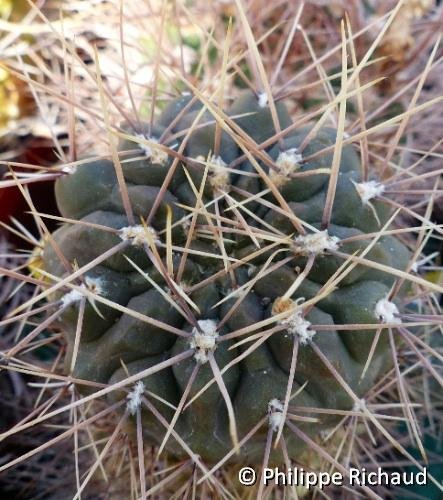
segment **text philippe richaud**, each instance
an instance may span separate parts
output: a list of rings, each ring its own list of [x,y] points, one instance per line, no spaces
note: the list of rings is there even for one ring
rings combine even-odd
[[[363,468],[349,468],[346,475],[340,472],[318,472],[306,471],[302,468],[295,467],[287,470],[281,470],[278,468],[263,468],[262,480],[265,485],[275,484],[282,486],[286,485],[291,486],[303,486],[307,488],[316,487],[321,489],[326,486],[335,485],[340,486],[344,485],[355,486],[383,486],[396,485],[400,486],[407,485],[427,485],[428,475],[425,467],[419,472],[405,472],[387,471],[380,468],[370,471]]]

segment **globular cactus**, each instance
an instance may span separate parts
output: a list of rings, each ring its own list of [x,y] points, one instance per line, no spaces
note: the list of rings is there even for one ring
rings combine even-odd
[[[394,484],[351,485],[345,478],[351,468],[387,471],[428,467],[428,483],[442,490],[432,467],[436,452],[427,449],[426,437],[441,430],[441,314],[438,295],[443,289],[427,272],[439,268],[427,245],[440,240],[442,228],[430,215],[438,204],[441,149],[439,126],[441,51],[435,31],[436,10],[412,28],[423,57],[408,58],[399,79],[388,58],[378,59],[406,2],[389,2],[379,9],[351,7],[340,25],[330,5],[234,1],[222,8],[219,2],[106,2],[80,9],[65,5],[74,18],[52,23],[51,10],[28,24],[39,55],[24,63],[22,79],[30,87],[46,124],[58,124],[52,132],[59,160],[46,169],[39,161],[11,162],[0,189],[14,186],[26,200],[34,225],[8,219],[6,228],[33,248],[21,246],[12,254],[13,268],[1,267],[0,274],[22,283],[12,293],[29,289],[0,322],[9,336],[0,343],[0,374],[8,383],[20,377],[37,396],[0,430],[0,445],[8,457],[0,462],[0,491],[25,488],[28,497],[62,498],[281,498],[323,494],[333,497],[397,498]],[[343,486],[306,489],[262,481],[266,465],[343,474]],[[53,179],[60,213],[43,210],[32,187]],[[255,470],[256,484],[245,487],[238,472],[245,465]],[[20,79],[21,63],[15,53],[9,72]],[[382,81],[395,82],[388,97]]]
[[[289,458],[300,457],[309,439],[334,426],[341,417],[333,412],[364,407],[364,396],[393,364],[387,329],[379,324],[399,324],[398,308],[391,296],[397,270],[406,271],[411,254],[396,236],[382,234],[389,229],[390,207],[380,199],[384,188],[375,179],[363,179],[359,155],[351,144],[342,145],[335,129],[313,125],[294,127],[285,103],[247,89],[224,111],[187,93],[168,104],[153,124],[137,122],[124,124],[118,160],[83,160],[55,182],[59,210],[66,221],[46,244],[43,254],[44,272],[63,280],[74,272],[83,280],[69,289],[59,287],[56,297],[63,309],[60,321],[69,346],[67,369],[77,379],[102,384],[114,384],[143,371],[147,374],[129,395],[128,409],[136,411],[140,394],[146,394],[155,410],[142,409],[145,443],[159,446],[169,432],[164,449],[177,459],[187,454],[177,435],[207,464],[229,457],[232,462],[261,463],[269,434],[282,429]],[[287,415],[288,406],[330,410],[319,414],[313,410],[295,416],[300,434],[294,433]],[[284,459],[280,448],[272,448],[270,461],[281,464]],[[126,396],[120,389],[108,395],[112,402]],[[243,439],[261,420],[265,423],[247,439]],[[94,388],[78,383],[79,390],[88,393]]]

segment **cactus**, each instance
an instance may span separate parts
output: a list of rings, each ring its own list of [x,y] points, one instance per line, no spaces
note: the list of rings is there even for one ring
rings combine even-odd
[[[367,253],[367,235],[387,225],[390,209],[375,197],[382,190],[375,180],[363,181],[359,156],[350,144],[342,148],[332,212],[325,228],[322,222],[337,131],[330,128],[293,128],[284,102],[275,103],[280,128],[291,131],[277,139],[269,105],[260,102],[261,97],[248,90],[236,98],[225,114],[234,134],[267,145],[256,169],[235,141],[200,104],[192,105],[190,96],[171,101],[150,130],[149,124],[138,124],[136,130],[124,130],[137,140],[121,140],[121,170],[125,180],[134,223],[128,221],[113,163],[106,160],[86,161],[56,181],[55,190],[61,216],[81,222],[63,224],[53,235],[54,244],[47,244],[43,253],[44,270],[62,279],[67,273],[55,250],[61,251],[68,262],[87,267],[81,287],[124,307],[123,312],[91,299],[86,304],[79,288],[55,296],[65,307],[60,319],[68,343],[74,378],[102,384],[114,383],[185,354],[180,362],[142,379],[145,389],[177,408],[191,378],[195,380],[186,399],[190,399],[206,388],[176,419],[175,429],[195,453],[211,463],[222,459],[255,424],[269,414],[269,425],[277,431],[287,392],[298,393],[290,403],[306,407],[350,411],[392,364],[386,328],[376,339],[377,327],[361,331],[359,325],[399,322],[397,305],[388,298],[396,277],[392,273],[371,268],[371,262],[404,272],[411,254],[395,236],[381,236]],[[265,429],[246,442],[232,459],[256,463],[261,462],[267,433]],[[147,444],[161,445],[166,430],[151,412],[143,409],[143,427]],[[311,437],[337,423],[338,416],[324,415],[315,423],[301,423],[299,427]],[[337,280],[347,255],[364,254],[370,265],[358,264]],[[296,458],[307,444],[284,431],[289,457]],[[236,345],[236,333],[257,333],[261,339],[252,351],[249,344]],[[214,206],[229,219],[223,223],[223,236],[203,230],[217,221]],[[167,422],[173,421],[174,410],[159,400],[154,405]],[[186,454],[171,438],[165,448],[177,458]],[[85,309],[80,337],[76,326],[81,306]],[[245,217],[236,217],[235,204],[244,202]],[[179,162],[166,152],[184,150]],[[354,329],[341,331],[333,325],[355,325]],[[189,215],[186,207],[208,207]],[[228,261],[236,266],[230,273],[223,272]],[[225,372],[209,387],[215,371]],[[280,451],[273,452],[272,460],[283,461]],[[254,196],[266,191],[262,201],[252,201]],[[318,358],[318,350],[328,359],[326,364]],[[79,352],[72,353],[77,339]],[[370,356],[369,369],[363,371]]]
[[[312,17],[314,34],[331,22],[329,9],[302,4],[293,22],[281,23],[281,11],[260,0],[244,8],[241,1],[219,8],[222,16],[234,10],[236,18],[215,31],[205,25],[213,14],[199,18],[204,35],[195,35],[185,20],[209,7],[164,3],[162,11],[138,2],[118,9],[107,3],[96,7],[118,35],[89,52],[87,43],[63,40],[67,89],[57,89],[60,79],[53,77],[47,103],[62,102],[57,120],[69,130],[69,142],[57,145],[62,162],[52,167],[10,165],[11,174],[0,186],[18,184],[40,232],[39,241],[18,221],[10,228],[32,243],[26,267],[17,252],[18,266],[5,274],[37,288],[0,321],[0,327],[16,325],[18,334],[0,353],[0,370],[16,371],[41,382],[32,416],[23,415],[15,426],[0,432],[0,444],[47,422],[51,437],[0,464],[0,472],[20,465],[25,475],[34,462],[47,465],[52,447],[63,440],[69,452],[72,475],[65,485],[75,500],[89,495],[113,498],[234,498],[304,496],[308,490],[266,485],[258,478],[262,467],[273,465],[283,470],[296,466],[319,472],[337,471],[346,477],[350,466],[369,468],[405,461],[419,471],[427,458],[419,426],[436,434],[441,416],[441,343],[433,341],[441,322],[437,297],[443,287],[420,276],[432,258],[421,255],[426,242],[442,229],[429,221],[433,202],[441,192],[432,184],[440,173],[438,141],[431,133],[423,144],[412,139],[427,134],[412,124],[417,115],[434,116],[439,97],[416,104],[420,90],[434,96],[424,82],[439,62],[436,45],[415,85],[387,98],[380,93],[379,62],[375,57],[401,5],[386,16],[386,24],[354,33],[344,20],[331,48],[301,25]],[[59,214],[41,213],[26,185],[53,178]],[[392,494],[382,486],[354,485],[355,494],[375,498]],[[238,468],[246,465],[256,470],[257,482],[254,488],[239,484]],[[143,11],[153,25],[140,33],[121,24],[143,16]],[[172,55],[179,35],[201,61],[189,64],[187,51]],[[153,81],[148,91],[139,83],[140,60]],[[147,63],[141,46],[157,58]],[[325,495],[341,495],[343,490],[330,488]],[[416,196],[430,196],[428,208]],[[50,345],[49,361],[40,355]],[[442,489],[431,473],[428,481]],[[60,224],[54,232],[48,222]]]

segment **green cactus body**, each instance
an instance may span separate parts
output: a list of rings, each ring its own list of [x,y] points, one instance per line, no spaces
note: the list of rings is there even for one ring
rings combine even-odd
[[[162,135],[165,146],[180,142],[194,122],[198,122],[187,138],[183,156],[151,222],[151,244],[142,225],[131,234],[113,164],[106,160],[86,163],[56,182],[57,203],[63,216],[83,223],[62,225],[52,236],[68,261],[82,267],[125,240],[126,246],[84,274],[99,295],[144,316],[144,320],[98,302],[86,302],[80,345],[74,371],[76,378],[111,384],[193,348],[191,356],[144,379],[145,389],[159,397],[151,402],[169,423],[197,363],[199,367],[188,401],[214,376],[208,359],[213,356],[220,370],[246,352],[255,341],[234,345],[245,336],[223,340],[224,335],[262,323],[267,325],[252,330],[252,335],[279,326],[272,335],[223,373],[223,380],[231,400],[240,439],[273,410],[269,402],[285,400],[294,342],[299,344],[292,394],[299,391],[290,404],[309,407],[349,410],[356,404],[328,367],[319,358],[315,349],[319,349],[357,397],[361,399],[392,363],[386,328],[382,332],[365,378],[360,378],[377,330],[359,329],[358,324],[377,324],[381,321],[397,321],[395,305],[387,300],[396,276],[358,264],[327,294],[314,302],[305,315],[302,302],[314,299],[345,260],[334,251],[352,255],[364,251],[372,239],[357,237],[378,232],[389,216],[389,209],[380,201],[365,202],[358,189],[362,184],[359,158],[352,146],[344,146],[329,231],[320,230],[330,173],[314,171],[331,168],[332,152],[315,156],[316,152],[335,144],[336,131],[324,127],[314,135],[300,155],[299,148],[311,128],[295,129],[264,149],[269,161],[256,160],[279,191],[293,213],[284,212],[251,161],[235,162],[244,153],[224,130],[215,151],[216,122],[209,111],[201,112],[202,104],[194,103],[178,120],[174,120],[192,99],[187,95],[168,105],[151,131],[145,126],[129,133],[157,141]],[[213,383],[181,413],[174,428],[196,454],[209,463],[218,461],[232,449],[227,406],[217,383]],[[141,148],[135,141],[124,140],[119,151],[135,151],[121,159],[135,220],[147,219],[174,159],[160,150]],[[226,113],[258,146],[276,134],[268,106],[247,90]],[[179,284],[195,306],[192,310],[196,323],[192,324],[174,304],[179,303],[167,287],[163,270],[148,257],[150,245],[154,244],[166,267],[166,231],[169,212],[171,217],[174,273],[181,266],[184,246],[189,249]],[[252,258],[258,248],[246,231],[228,231],[242,227],[233,210],[223,211],[232,202],[264,191],[262,199],[245,202],[244,220],[255,230],[280,235],[282,243]],[[403,271],[406,267],[410,253],[397,238],[382,235],[364,258]],[[220,245],[210,237],[207,229],[217,198],[221,215],[233,220],[225,235],[225,251],[236,269],[226,274]],[[70,291],[63,290],[56,296],[66,304],[61,323],[72,354],[79,306],[79,300],[66,301]],[[231,459],[249,462],[261,462],[268,428],[265,424]],[[145,438],[149,444],[160,444],[166,431],[150,411],[142,409]],[[311,437],[337,423],[334,414],[304,414],[318,419],[318,423],[302,422],[296,424]],[[185,245],[190,225],[189,207],[195,206],[208,160],[202,203],[208,204],[206,216],[201,210],[189,246]],[[46,271],[63,278],[67,272],[49,243],[43,254]],[[286,430],[285,437],[290,457],[298,457],[306,445]],[[313,254],[313,267],[291,297],[284,297]],[[283,130],[291,123],[284,103],[278,102],[277,111]],[[179,457],[186,454],[172,436],[165,445],[170,454]],[[293,215],[307,225],[306,235],[296,234]],[[333,325],[357,324],[355,331],[333,330]],[[162,327],[163,323],[183,332],[180,336]],[[280,450],[274,450],[271,460],[281,461]],[[279,321],[272,317],[287,310],[288,316]],[[234,172],[225,168],[235,161]],[[180,138],[168,142],[171,133]],[[125,397],[119,391],[111,399]],[[263,248],[270,242],[264,239],[260,241]]]

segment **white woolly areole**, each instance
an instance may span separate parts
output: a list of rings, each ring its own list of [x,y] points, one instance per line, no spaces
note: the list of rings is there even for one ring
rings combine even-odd
[[[145,227],[141,225],[134,226],[128,226],[120,229],[119,234],[120,238],[124,241],[130,241],[132,245],[136,246],[140,246],[146,243],[149,243],[149,237],[150,235],[156,244],[160,242],[156,231],[151,227]]]
[[[298,337],[301,345],[306,345],[313,338],[316,333],[316,330],[310,330],[311,323],[302,317],[302,310],[297,310],[291,314],[288,318],[281,320],[281,324],[287,325],[287,331],[292,335]]]
[[[80,289],[88,290],[99,295],[104,295],[102,280],[99,278],[85,277],[85,284],[80,285]],[[80,301],[84,296],[82,292],[78,290],[72,290],[65,294],[61,299],[62,307],[67,307],[76,303]]]
[[[84,296],[80,291],[76,290],[71,290],[71,291],[67,293],[61,298],[62,306],[63,307],[67,307],[71,305],[80,301],[83,297]]]
[[[259,107],[264,108],[268,105],[268,97],[266,92],[260,92],[258,95],[258,103]]]
[[[168,154],[160,148],[154,148],[146,144],[138,143],[139,148],[143,151],[145,155],[152,163],[156,164],[165,165],[168,159]],[[142,134],[136,134],[137,138],[145,140],[149,140],[150,142],[158,144],[159,142],[157,138],[153,137],[146,136]]]
[[[283,404],[279,399],[274,398],[269,402],[268,407],[268,422],[269,426],[273,432],[276,432],[279,428],[281,424],[283,416],[283,412],[284,408]]]
[[[299,153],[297,148],[292,148],[287,150],[280,152],[278,157],[276,161],[276,165],[282,170],[286,171],[289,173],[297,169],[302,161],[303,161],[303,157],[301,153]]]
[[[145,384],[140,380],[135,384],[133,389],[127,396],[127,409],[131,415],[135,414],[141,405],[141,399],[143,394],[145,390]]]
[[[277,168],[276,170],[272,169],[270,170],[269,177],[277,187],[283,184],[289,180],[292,173],[293,173],[299,169],[300,165],[303,160],[303,156],[299,153],[297,148],[292,148],[287,150],[280,152],[275,164]]]
[[[385,186],[377,181],[372,180],[362,183],[357,183],[353,182],[360,197],[362,201],[363,205],[366,205],[374,198],[381,195],[385,190]]]
[[[229,190],[230,179],[229,178],[229,172],[226,167],[228,166],[221,156],[213,155],[208,162],[210,170],[209,175],[209,182],[211,186],[214,190],[218,189],[225,192]]]
[[[86,288],[90,291],[100,295],[104,295],[103,282],[104,281],[100,278],[92,278],[88,276],[85,277],[85,282]]]
[[[359,399],[358,401],[354,402],[354,404],[352,410],[354,412],[362,412],[366,407],[366,403],[365,399]]]
[[[396,317],[399,312],[397,306],[386,298],[383,298],[376,303],[375,310],[375,316],[384,323],[396,323],[398,324],[402,322],[400,318]]]
[[[216,347],[216,340],[219,335],[217,331],[217,323],[213,320],[207,319],[209,320],[198,320],[198,325],[201,331],[194,327],[192,331],[192,336],[190,342],[190,347],[196,350],[194,357],[198,363],[203,364],[208,361],[208,354],[215,351]]]
[[[272,314],[275,315],[285,312],[291,313],[286,317],[278,321],[280,325],[285,325],[288,332],[291,335],[298,338],[301,345],[305,345],[313,338],[316,333],[316,330],[310,330],[311,323],[302,316],[302,310],[297,308],[300,301],[304,301],[303,297],[294,301],[291,298],[279,297],[274,302],[272,309]]]
[[[326,251],[337,250],[340,239],[334,236],[330,236],[326,230],[320,232],[297,236],[294,240],[295,246],[295,251],[303,255],[315,255],[324,253]]]

